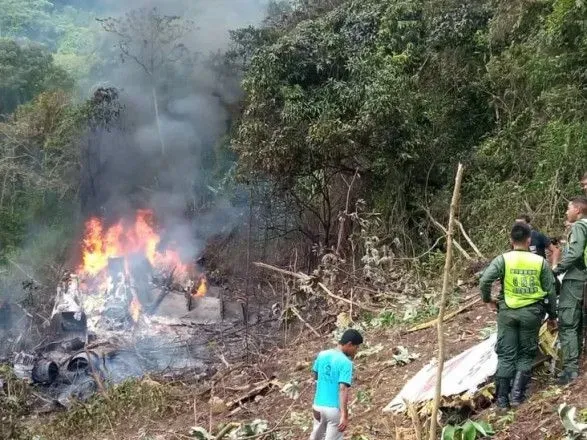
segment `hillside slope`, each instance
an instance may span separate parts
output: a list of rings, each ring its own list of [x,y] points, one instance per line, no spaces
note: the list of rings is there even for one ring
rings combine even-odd
[[[312,377],[310,373],[311,362],[317,352],[332,345],[331,335],[317,338],[304,330],[292,337],[286,347],[250,357],[251,363],[246,366],[246,362],[229,365],[209,382],[195,384],[183,383],[159,384],[149,379],[141,385],[158,390],[165,389],[171,393],[153,405],[120,407],[115,389],[112,399],[97,406],[83,406],[66,415],[51,416],[42,420],[44,438],[66,440],[77,438],[77,428],[89,428],[85,438],[93,439],[115,438],[119,440],[190,438],[190,429],[196,425],[217,434],[227,423],[248,424],[255,420],[265,420],[269,431],[264,438],[303,439],[308,437],[311,424]],[[347,438],[361,439],[412,438],[413,424],[411,419],[404,415],[388,415],[381,411],[400,390],[407,380],[436,355],[436,334],[434,328],[406,334],[403,325],[389,328],[365,330],[365,355],[356,359],[356,380],[353,390],[350,431]],[[495,439],[560,439],[564,431],[555,410],[563,401],[580,409],[587,407],[586,380],[582,375],[577,382],[566,388],[561,388],[548,384],[553,380],[541,378],[532,385],[533,393],[528,402],[516,411],[504,416],[497,416],[492,407],[470,417],[488,420],[496,431]],[[446,323],[447,356],[452,356],[479,342],[495,322],[495,315],[480,304]],[[409,354],[417,358],[406,364],[393,365],[389,362],[399,346],[405,347]],[[86,419],[96,408],[112,413],[103,427]],[[274,386],[268,386],[259,393],[251,394],[249,390],[262,388],[272,379]],[[250,394],[251,398],[238,405],[231,404]],[[290,392],[281,392],[286,384]],[[299,399],[292,399],[293,394],[299,394]]]

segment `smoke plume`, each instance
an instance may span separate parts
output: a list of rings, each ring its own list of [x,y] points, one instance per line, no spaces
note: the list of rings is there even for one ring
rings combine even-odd
[[[230,108],[239,98],[238,78],[233,75],[219,75],[211,60],[214,55],[218,56],[229,47],[229,30],[258,23],[263,19],[267,2],[259,0],[182,1],[178,0],[133,0],[122,2],[104,0],[102,16],[124,17],[129,11],[157,9],[159,15],[179,16],[194,25],[181,39],[186,51],[182,58],[165,66],[165,74],[155,81],[135,61],[127,57],[121,63],[116,35],[101,30],[102,57],[110,60],[95,71],[93,84],[113,86],[118,90],[123,109],[118,127],[98,130],[89,135],[83,180],[82,195],[85,214],[96,214],[113,221],[126,216],[130,217],[139,207],[152,209],[166,232],[165,240],[179,244],[183,255],[189,258],[197,257],[209,236],[227,231],[239,221],[239,209],[217,195],[213,188],[218,171],[223,165],[221,142],[229,130]],[[153,90],[158,96],[159,126],[155,115]]]

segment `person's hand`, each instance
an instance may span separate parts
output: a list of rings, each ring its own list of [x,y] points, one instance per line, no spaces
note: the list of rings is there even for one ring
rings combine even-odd
[[[498,305],[496,301],[495,300],[491,300],[491,301],[487,303],[487,307],[492,311],[497,312],[498,310]]]
[[[340,432],[344,432],[348,426],[349,420],[348,422],[348,417],[344,416],[342,416],[340,420],[340,422],[338,426],[338,431]]]
[[[548,319],[547,324],[547,329],[552,332],[553,331],[557,330],[558,326],[557,321],[556,319]]]

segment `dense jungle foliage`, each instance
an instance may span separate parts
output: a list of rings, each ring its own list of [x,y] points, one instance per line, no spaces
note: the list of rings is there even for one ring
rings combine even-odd
[[[587,168],[587,4],[581,0],[495,0],[457,1],[305,0],[270,2],[265,20],[257,25],[232,29],[230,47],[225,51],[195,54],[188,44],[173,44],[182,38],[182,17],[166,17],[164,10],[125,16],[132,21],[95,21],[114,14],[90,1],[0,0],[0,255],[5,265],[28,252],[30,265],[44,264],[67,251],[72,229],[81,224],[80,203],[88,173],[87,153],[96,113],[95,86],[109,81],[108,72],[121,61],[142,67],[164,118],[179,84],[192,89],[201,74],[197,62],[205,63],[221,78],[231,78],[243,85],[237,99],[223,104],[227,117],[226,128],[203,142],[212,145],[194,173],[213,170],[201,185],[235,198],[235,183],[250,186],[260,236],[266,241],[289,236],[308,247],[315,245],[344,251],[351,226],[339,225],[358,211],[379,214],[376,234],[403,256],[413,256],[430,247],[439,236],[427,213],[444,223],[456,165],[461,160],[466,166],[461,221],[487,256],[503,248],[508,224],[522,210],[534,215],[536,224],[551,234],[561,234],[565,198],[579,193],[578,178]],[[140,20],[155,21],[163,37],[149,42],[170,48],[157,66],[158,75],[130,47],[142,38]],[[127,115],[125,123],[132,125],[132,109],[120,107]],[[120,36],[117,46],[104,37],[107,33]],[[146,179],[142,188],[147,191],[159,183]],[[198,27],[198,14],[189,19]]]
[[[372,209],[383,214],[388,235],[401,237],[428,237],[426,206],[441,217],[446,209],[457,160],[467,165],[462,217],[474,240],[489,253],[504,247],[504,233],[517,213],[528,210],[548,232],[559,233],[565,198],[578,193],[578,180],[587,165],[585,112],[587,9],[584,2],[571,0],[539,1],[367,1],[313,1],[282,13],[265,28],[250,28],[233,35],[246,61],[244,111],[234,140],[241,168],[282,188],[291,198],[314,213],[322,227],[319,238],[328,244],[332,237],[331,222],[336,177],[343,174],[349,181],[355,171],[363,177],[361,193]]]

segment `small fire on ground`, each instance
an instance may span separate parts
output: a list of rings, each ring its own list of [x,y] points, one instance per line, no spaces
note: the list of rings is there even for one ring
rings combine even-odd
[[[110,226],[105,226],[101,219],[92,216],[85,224],[85,233],[82,242],[82,262],[76,271],[81,292],[87,295],[109,298],[95,298],[105,300],[112,299],[120,304],[124,303],[128,305],[128,313],[135,324],[139,321],[142,312],[145,294],[150,294],[150,288],[146,286],[154,278],[160,278],[169,290],[172,283],[186,293],[186,296],[199,297],[205,296],[207,292],[207,281],[205,275],[198,272],[194,263],[182,259],[173,242],[162,247],[161,236],[156,232],[157,228],[153,212],[149,210],[138,210],[132,221],[121,220]],[[150,297],[148,303],[156,299]]]

